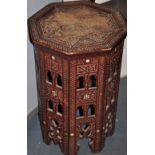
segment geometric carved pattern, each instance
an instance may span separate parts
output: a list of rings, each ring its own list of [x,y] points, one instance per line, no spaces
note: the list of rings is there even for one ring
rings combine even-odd
[[[63,129],[62,131],[63,127],[61,122],[61,125],[59,120],[59,122],[56,120],[50,120],[49,127],[49,135],[50,139],[55,143],[53,144],[59,144],[61,149],[63,149]]]
[[[99,44],[104,44],[104,41],[106,41],[106,37],[112,33],[113,32],[114,33],[117,29],[118,28],[116,23],[114,20],[112,15],[103,12],[87,6],[79,7],[80,6],[75,6],[73,7],[59,7],[55,9],[54,9],[52,14],[45,17],[39,21],[42,33],[45,40],[48,40],[56,42],[59,44],[63,44],[68,50],[68,52],[71,52],[76,49],[76,51],[81,50],[80,47],[82,48],[88,46],[93,48],[93,45]],[[90,38],[91,35],[91,40]]]
[[[52,54],[51,54],[38,50],[39,57],[37,62],[39,74],[37,74],[41,79],[38,88],[38,92],[40,92],[39,100],[41,100],[39,104],[39,114],[40,120],[43,124],[42,129],[43,136],[45,143],[49,144],[52,142],[59,145],[62,151],[67,155],[75,155],[80,147],[77,140],[84,138],[89,138],[89,146],[92,152],[96,152],[101,151],[103,146],[105,137],[112,134],[115,126],[116,109],[119,81],[123,44],[121,43],[113,53],[105,58],[104,56],[99,57],[91,58],[89,62],[84,58],[79,60],[72,61],[72,63],[68,62],[70,69],[70,74],[65,75],[67,71],[63,69],[62,63],[64,59],[56,56],[54,60],[52,58]],[[79,77],[83,77],[83,88],[77,88],[78,84]],[[62,83],[61,87],[57,85],[57,79],[58,75],[61,75]],[[70,96],[70,99],[64,98],[64,94],[67,90],[72,96]],[[92,79],[97,82],[91,82],[94,87],[90,87],[90,81],[91,77],[96,77]],[[64,103],[68,102],[68,106],[69,110],[66,116],[66,108]],[[69,77],[71,85],[65,78],[64,80],[64,75]],[[69,125],[65,125],[64,120],[69,119]],[[51,74],[51,78],[48,77],[48,70]],[[53,67],[52,64],[56,64],[53,66],[62,66],[60,67]],[[103,121],[101,124],[100,121],[103,116]],[[52,78],[51,82],[47,81]],[[66,90],[64,93],[64,85]],[[100,94],[104,96],[100,97]],[[104,93],[104,89],[105,91],[105,96]],[[68,146],[70,147],[68,150]]]
[[[84,74],[89,73],[93,73],[97,71],[97,65],[96,64],[93,64],[89,65],[83,65],[77,66],[77,74]]]
[[[112,134],[114,130],[115,124],[117,101],[119,85],[121,62],[123,47],[123,40],[126,35],[126,26],[120,14],[110,9],[88,2],[71,2],[67,3],[58,3],[50,4],[41,10],[29,19],[29,29],[32,43],[34,44],[35,52],[36,73],[38,96],[38,107],[39,117],[44,143],[49,144],[52,142],[59,145],[62,151],[66,155],[76,155],[79,148],[78,140],[84,138],[88,138],[91,151],[95,153],[101,151],[104,145],[105,137]]]
[[[54,144],[59,144],[62,151],[67,155],[69,155],[65,153],[66,148],[64,146],[69,144],[64,141],[64,135],[75,135],[76,145],[76,153],[81,146],[77,143],[79,139],[85,138],[89,138],[89,146],[93,153],[100,149],[100,145],[104,142],[99,142],[96,136],[102,137],[100,134],[102,135],[104,141],[106,135],[107,136],[112,135],[114,131],[116,114],[116,110],[118,91],[121,62],[123,43],[121,43],[114,51],[111,55],[107,56],[105,60],[98,57],[94,58],[96,59],[91,58],[89,62],[84,59],[77,60],[70,64],[73,68],[71,69],[75,72],[70,78],[75,80],[71,81],[77,86],[79,77],[83,77],[83,88],[79,89],[75,88],[69,93],[76,92],[75,99],[74,103],[69,103],[69,108],[73,104],[75,105],[74,113],[75,117],[71,120],[75,123],[75,126],[70,122],[73,130],[76,126],[76,133],[70,133],[68,128],[68,132],[64,133],[63,129],[64,127],[63,120],[65,116],[64,115],[66,111],[63,102],[63,93],[63,87],[66,83],[63,77],[64,72],[61,58],[57,57],[53,60],[51,54],[38,51],[40,54],[39,60],[37,63],[42,61],[42,63],[39,67],[40,73],[43,81],[45,81],[41,85],[42,90],[40,95],[45,97],[46,104],[43,99],[40,106],[40,117],[46,118],[47,125],[47,129],[44,129],[44,132],[47,133],[47,140],[43,140],[47,143],[54,142]],[[105,90],[105,97],[103,101],[99,101],[99,90]],[[62,81],[62,87],[57,87],[57,75],[61,75]],[[96,82],[95,87],[90,87],[90,81],[91,77],[95,77]],[[103,102],[106,110],[102,110],[99,106],[99,102]],[[48,78],[49,78],[47,74],[50,69],[52,82],[48,82]],[[102,113],[103,115],[103,126],[98,122]],[[99,79],[99,74],[107,75],[106,76]],[[102,88],[99,81],[105,82]],[[52,67],[53,63],[56,66],[62,66],[60,67]],[[102,111],[100,115],[98,109]],[[104,134],[100,133],[102,130]],[[44,68],[40,67],[43,65]],[[45,109],[43,107],[46,105]],[[43,111],[43,109],[48,112]],[[72,106],[72,112],[73,108]]]
[[[105,132],[106,136],[112,135],[114,131],[115,125],[116,113],[117,103],[118,91],[119,87],[120,73],[121,64],[122,54],[122,43],[121,45],[117,47],[115,53],[108,59],[106,83],[106,97],[105,101],[106,105],[105,110],[106,108],[106,123],[104,129],[105,127]]]
[[[62,72],[62,65],[57,63],[53,61],[51,61],[51,69],[57,72],[59,71]]]
[[[77,117],[76,122],[77,120],[76,127],[76,138],[77,142],[79,139],[85,138],[89,138],[90,140],[89,145],[92,151],[95,151],[94,145],[95,135],[95,127],[96,129],[95,121],[96,117],[95,119],[95,107],[97,104],[97,90],[98,86],[95,83],[95,87],[90,87],[90,81],[91,77],[96,77],[98,77],[97,76],[99,69],[98,65],[99,59],[97,58],[95,59],[90,59],[87,61],[89,59],[84,59],[78,60],[76,62],[76,77],[84,77],[84,87],[81,89],[76,89],[76,103],[78,109],[78,107],[82,107],[81,110],[83,111],[83,115],[81,117]],[[77,144],[78,149],[81,147],[79,146],[81,145]],[[93,86],[94,86],[94,81],[93,79],[92,85]],[[97,84],[97,78],[95,80],[95,81]],[[78,83],[78,79],[80,78],[76,78]]]
[[[33,33],[31,33],[32,37],[32,41],[36,44],[41,45],[52,48],[52,49],[57,51],[58,53],[62,53],[68,55],[73,55],[85,53],[93,53],[94,51],[107,50],[112,49],[116,41],[125,37],[126,33],[126,25],[123,19],[120,14],[110,9],[106,8],[94,3],[84,1],[82,2],[58,3],[51,4],[41,10],[32,17],[29,21],[29,26]]]
[[[94,127],[93,124],[85,123],[86,124],[79,125],[78,124],[77,129],[78,134],[79,132],[78,139],[85,138],[92,138],[93,133],[94,135],[93,131],[95,131],[95,127],[94,129],[95,125]]]
[[[62,74],[62,64],[60,62],[62,61],[60,60],[59,59],[55,61],[56,60],[52,60],[52,56],[49,54],[47,54],[46,57],[46,63],[47,67],[50,67],[48,68],[54,71],[54,72]]]

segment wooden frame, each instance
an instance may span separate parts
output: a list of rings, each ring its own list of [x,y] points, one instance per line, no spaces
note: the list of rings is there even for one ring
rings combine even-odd
[[[126,35],[126,25],[123,19],[119,13],[112,10],[90,2],[72,2],[68,3],[54,3],[50,4],[38,12],[29,19],[28,22],[30,37],[31,42],[34,44],[35,54],[38,95],[39,118],[42,131],[43,139],[46,144],[50,144],[53,140],[54,144],[58,144],[65,155],[75,155],[80,147],[77,143],[78,139],[86,138],[90,139],[89,145],[92,152],[100,152],[103,148],[106,136],[112,135],[114,131],[117,106],[117,102],[119,86],[121,63],[124,39]],[[62,44],[51,42],[45,38],[39,25],[39,19],[46,17],[47,14],[52,13],[51,9],[60,8],[70,7],[75,6],[92,8],[98,11],[104,12],[106,18],[112,17],[115,21],[109,20],[117,25],[117,31],[113,29],[113,33],[106,38],[106,42],[100,46],[96,43],[96,47],[90,49],[90,48],[79,45],[80,50],[71,52]],[[78,77],[84,76],[84,89],[77,89]],[[96,88],[91,89],[89,87],[89,80],[92,75],[95,75]],[[83,117],[76,118],[76,110],[81,106]],[[57,75],[60,75],[62,79],[62,87],[57,87]],[[47,72],[52,71],[52,84],[47,81]],[[90,105],[94,106],[93,116],[88,116],[88,109]],[[48,101],[51,100],[54,104],[52,110],[49,110]],[[61,109],[59,109],[59,104],[61,104]],[[108,13],[111,16],[106,16]]]

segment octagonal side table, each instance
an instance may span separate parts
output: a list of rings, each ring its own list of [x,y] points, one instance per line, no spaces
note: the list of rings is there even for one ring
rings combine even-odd
[[[126,36],[126,25],[121,15],[117,12],[102,6],[89,2],[68,2],[66,3],[53,3],[46,6],[31,17],[28,21],[30,39],[34,46],[35,59],[36,65],[36,72],[38,92],[38,102],[39,116],[43,139],[46,144],[50,144],[52,142],[59,145],[62,151],[66,155],[76,155],[80,146],[78,143],[78,139],[89,138],[89,147],[93,153],[102,151],[106,136],[112,135],[114,131],[117,106],[117,102],[120,76],[121,62],[123,50],[124,39]]]

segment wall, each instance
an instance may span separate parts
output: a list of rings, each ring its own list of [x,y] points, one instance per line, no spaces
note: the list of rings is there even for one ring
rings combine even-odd
[[[27,37],[27,69],[27,114],[34,110],[33,109],[37,107],[37,99],[36,82],[35,71],[34,56],[33,47],[31,43],[29,41],[29,37]],[[62,0],[28,0],[27,3],[27,16],[28,18],[40,9],[49,3],[59,1],[59,2]],[[126,55],[127,57],[126,42],[125,40],[124,50],[122,66],[122,69],[121,76],[125,76],[127,75],[127,71],[126,66],[127,60]]]
[[[121,77],[127,76],[127,37],[124,42],[124,47],[123,51],[122,64],[121,73]]]

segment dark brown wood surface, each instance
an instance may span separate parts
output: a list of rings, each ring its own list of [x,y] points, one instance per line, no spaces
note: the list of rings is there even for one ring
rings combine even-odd
[[[118,44],[126,35],[126,25],[121,15],[117,12],[110,9],[94,3],[84,1],[82,2],[76,2],[58,3],[54,3],[50,4],[38,12],[30,18],[28,22],[31,39],[32,43],[38,46],[43,46],[47,48],[51,49],[59,54],[74,56],[80,55],[84,55],[88,53],[92,54],[93,53],[99,52],[102,54],[109,52],[110,53],[112,48]]]
[[[65,53],[59,49],[63,44],[56,51],[55,46],[49,45],[42,41],[43,34],[41,33],[39,25],[37,21],[41,16],[46,15],[48,9],[54,6],[56,9],[59,5],[59,3],[55,3],[47,6],[33,16],[29,20],[29,31],[31,40],[34,45],[35,53],[37,84],[38,96],[39,118],[44,142],[49,145],[51,143],[58,144],[62,152],[66,155],[76,155],[80,146],[77,141],[84,138],[89,138],[89,146],[92,152],[95,153],[100,152],[104,146],[105,139],[114,133],[117,107],[117,102],[119,86],[120,74],[124,40],[126,33],[126,26],[121,16],[114,11],[105,8],[103,9],[117,16],[117,23],[121,28],[122,34],[118,34],[114,36],[109,37],[112,41],[106,43],[112,48],[101,51],[95,50],[92,52],[85,51],[80,53],[76,53],[72,55]],[[97,8],[100,10],[100,6],[87,2],[72,2],[67,4],[68,6],[77,5],[81,8],[84,5]],[[61,4],[61,9],[65,8],[66,4]],[[81,46],[87,46],[86,43]]]

